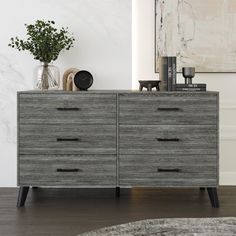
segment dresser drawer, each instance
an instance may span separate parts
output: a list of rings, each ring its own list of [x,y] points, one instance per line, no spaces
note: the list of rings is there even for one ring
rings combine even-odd
[[[46,94],[19,94],[19,122],[22,124],[27,124],[32,123],[43,124],[47,123],[52,124],[58,123],[77,124],[116,124],[116,94],[100,94],[76,93],[68,94],[52,94],[54,93]]]
[[[119,123],[122,124],[191,124],[199,125],[202,124],[217,124],[218,110],[218,100],[216,94],[192,93],[191,95],[187,94],[180,93],[142,93],[138,94],[123,94],[119,95]]]
[[[154,155],[120,155],[119,178],[119,184],[127,186],[163,186],[167,187],[196,186],[202,187],[213,186],[217,186],[218,182],[217,175],[218,175],[217,164],[216,166],[217,160],[216,155],[186,155],[182,156],[178,155],[162,155],[158,156]]]
[[[119,153],[122,154],[211,154],[215,155],[217,151],[217,127],[213,125],[203,125],[205,126],[196,125],[192,126],[188,125],[183,126],[179,125],[120,125],[119,127],[120,131],[119,136]]]
[[[34,186],[92,186],[96,186],[116,185],[116,155],[100,155],[92,156],[94,155],[78,156],[37,156],[39,155],[32,156],[24,155],[20,157],[19,166],[19,176],[18,183],[19,185]]]
[[[77,125],[65,124],[61,125],[57,124],[52,125],[39,125],[35,124],[29,125],[21,124],[19,128],[19,153],[22,154],[116,154],[116,125],[82,125],[84,126]]]

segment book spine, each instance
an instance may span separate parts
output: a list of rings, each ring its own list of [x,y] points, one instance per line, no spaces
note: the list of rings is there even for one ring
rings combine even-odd
[[[172,57],[172,91],[175,91],[176,89],[176,83],[177,81],[176,82],[177,78],[176,80],[177,73],[176,75],[177,71],[177,61],[176,57]]]
[[[167,62],[168,60],[168,76],[167,85],[168,91],[172,91],[173,76],[172,63],[172,57],[168,57]]]
[[[206,91],[206,88],[190,88],[184,87],[186,88],[179,88],[177,87],[176,91]]]
[[[167,89],[168,73],[168,58],[166,57],[160,57],[159,60],[159,80],[161,81],[160,86],[160,91],[167,91],[168,87]]]
[[[206,88],[206,84],[177,84],[176,87],[179,88]]]

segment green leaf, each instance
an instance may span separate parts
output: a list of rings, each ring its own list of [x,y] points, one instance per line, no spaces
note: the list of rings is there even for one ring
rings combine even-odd
[[[59,55],[62,50],[68,50],[73,46],[75,39],[73,35],[74,34],[70,34],[67,27],[65,28],[57,29],[55,26],[54,28],[55,22],[53,21],[36,20],[35,24],[25,24],[26,29],[28,38],[26,40],[15,37],[10,39],[11,43],[7,45],[20,51],[25,50],[29,51],[34,57],[34,59],[39,60],[43,62],[50,62],[57,59]]]

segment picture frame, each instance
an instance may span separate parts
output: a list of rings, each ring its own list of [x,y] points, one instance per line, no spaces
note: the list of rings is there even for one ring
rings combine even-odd
[[[158,66],[158,58],[161,56],[177,56],[177,72],[181,72],[182,67],[195,67],[197,73],[236,73],[236,43],[236,26],[234,30],[233,25],[236,25],[236,1],[228,0],[229,1],[217,0],[214,1],[210,0],[154,0],[155,2],[155,56],[155,73],[159,73]],[[224,33],[228,31],[228,35]],[[205,9],[204,13],[202,9]]]

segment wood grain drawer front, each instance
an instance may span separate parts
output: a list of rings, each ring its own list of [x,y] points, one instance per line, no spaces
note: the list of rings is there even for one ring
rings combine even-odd
[[[20,124],[19,141],[19,150],[20,154],[116,154],[116,126],[114,125],[66,125],[26,125]]]
[[[93,156],[87,155],[89,156],[21,156],[19,164],[19,176],[18,183],[19,185],[34,186],[90,186],[99,185],[103,186],[116,184],[116,155],[99,155]]]
[[[180,155],[171,156],[165,155],[167,156],[139,155],[121,155],[120,158],[119,177],[120,185],[131,186],[164,186],[168,187],[189,186],[198,186],[200,187],[209,186],[213,187],[218,185],[217,173],[216,156],[214,155],[202,155],[178,156]]]
[[[186,125],[187,126],[175,125],[131,125],[120,125],[119,142],[120,140],[119,151],[120,154],[211,154],[215,155],[217,151],[217,130],[216,126],[212,125],[198,126],[199,125],[194,126]]]
[[[123,94],[119,95],[119,123],[122,124],[190,124],[217,124],[217,114],[218,98],[216,94],[214,95],[205,94],[198,95],[197,93],[192,95],[176,94],[169,94],[165,95],[156,93],[154,94],[145,94],[141,93],[139,94]]]
[[[53,124],[57,123],[90,124],[116,124],[116,94],[91,94],[81,93],[79,94],[73,93],[69,94],[62,95],[58,94],[20,94],[19,99],[19,113],[20,123],[28,124],[29,123],[38,123],[43,124],[48,123]]]

